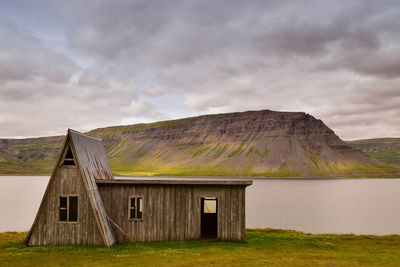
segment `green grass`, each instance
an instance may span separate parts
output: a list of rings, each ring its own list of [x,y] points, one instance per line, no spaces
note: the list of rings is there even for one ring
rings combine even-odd
[[[371,157],[376,159],[384,163],[389,164],[400,166],[400,138],[379,138],[377,139],[372,139],[353,141],[349,141],[348,143],[357,148],[363,151]]]
[[[0,233],[0,266],[400,266],[400,235],[384,236],[327,235],[312,235],[294,231],[270,229],[263,230],[246,230],[247,242],[227,242],[223,241],[207,242],[198,240],[184,241],[172,241],[119,244],[110,248],[91,246],[52,246],[23,248],[21,244],[25,233]]]
[[[338,174],[345,174],[351,177],[399,177],[400,168],[393,166],[388,165],[384,166],[371,164],[361,164],[352,160],[348,160],[341,163],[339,167],[337,163],[336,166],[330,165],[327,171],[321,172],[323,174],[329,174],[333,175]],[[340,175],[343,176],[345,175]]]
[[[369,156],[387,164],[400,165],[400,151],[396,151],[386,150],[387,151],[382,151],[366,152]]]
[[[158,157],[153,157],[149,160],[143,160],[146,152],[138,150],[132,157],[132,160],[122,161],[118,158],[110,157],[110,164],[114,175],[129,176],[195,176],[248,176],[279,177],[297,177],[306,175],[299,171],[288,169],[288,166],[281,166],[281,168],[273,170],[270,168],[263,172],[253,172],[253,165],[250,161],[244,168],[236,168],[223,163],[219,164],[215,164],[211,162],[200,164],[182,164],[179,160],[174,164],[167,164]],[[397,167],[368,165],[368,166],[357,164],[357,162],[348,161],[346,165],[328,164],[321,162],[317,162],[315,156],[308,159],[315,172],[306,176],[348,177],[399,177],[400,169]],[[47,175],[50,173],[54,163],[54,159],[48,159],[44,160],[36,160],[24,165],[5,163],[0,163],[0,172],[4,175],[12,175],[16,173],[20,175]],[[269,156],[267,148],[263,153],[253,148],[252,152],[263,160]],[[222,152],[227,150],[225,145],[218,148],[211,154],[214,158],[215,153],[222,154]],[[201,154],[204,155],[210,151],[210,149]],[[160,150],[156,153],[160,154]],[[138,162],[135,160],[142,160]],[[315,163],[311,160],[315,160]]]
[[[243,174],[233,169],[229,169],[223,166],[217,165],[191,165],[187,166],[183,165],[179,165],[169,166],[153,163],[153,164],[125,167],[121,166],[117,168],[113,168],[113,172],[115,175],[128,176],[139,176],[143,173],[151,174],[154,176],[238,176]]]
[[[263,172],[253,172],[253,164],[248,164],[244,169],[236,168],[230,168],[223,165],[200,164],[186,165],[169,165],[157,164],[156,162],[149,164],[144,164],[129,166],[119,165],[114,165],[112,160],[111,163],[114,175],[121,176],[198,176],[225,176],[233,177],[238,176],[261,177],[300,177],[302,173],[288,170],[286,164],[282,164],[279,169],[274,170],[268,169]]]
[[[154,128],[169,127],[177,126],[182,125],[188,121],[187,119],[176,119],[178,120],[163,121],[152,123],[146,123],[124,126],[119,126],[103,128],[98,129],[88,132],[89,135],[95,136],[103,138],[109,137],[110,135],[123,132],[132,131],[145,130]]]

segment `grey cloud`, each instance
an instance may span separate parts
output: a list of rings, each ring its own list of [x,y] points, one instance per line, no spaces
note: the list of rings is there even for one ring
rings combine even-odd
[[[88,68],[90,69],[86,69],[79,77],[78,84],[83,87],[89,86],[88,87],[92,86],[97,87],[107,87],[109,86],[109,82],[105,76],[103,73],[103,75],[96,70],[92,68]]]
[[[281,66],[298,59],[313,57],[315,70],[349,69],[363,75],[375,75],[394,78],[398,76],[398,60],[388,57],[383,57],[380,52],[389,41],[397,43],[398,35],[398,28],[385,26],[399,23],[400,14],[392,11],[397,5],[394,1],[382,1],[379,5],[374,1],[350,1],[341,4],[312,1],[304,3],[285,1],[245,1],[174,1],[167,4],[163,1],[115,1],[111,4],[100,1],[89,2],[73,2],[61,6],[67,19],[68,40],[72,47],[90,54],[101,60],[122,66],[127,64],[135,73],[150,69],[162,76],[166,75],[177,81],[181,72],[172,73],[170,68],[176,66],[177,70],[194,65],[203,65],[206,60],[211,67],[220,64],[220,69],[215,69],[213,77],[251,70],[256,71],[275,61]],[[183,90],[191,90],[188,86]],[[231,62],[233,56],[235,61]]]
[[[379,76],[385,78],[393,78],[400,77],[400,49],[389,54],[381,54],[378,52],[364,53],[366,54],[356,56],[352,55],[346,56],[341,62],[339,61],[340,66],[343,66],[362,74],[366,75]],[[338,63],[335,64],[338,65]]]
[[[92,87],[84,89],[77,85],[71,84],[61,85],[45,83],[37,83],[35,84],[25,84],[19,85],[25,93],[33,90],[37,91],[35,99],[27,100],[16,97],[12,99],[6,96],[10,95],[10,90],[0,90],[0,128],[2,137],[13,136],[37,136],[46,135],[63,134],[66,128],[75,128],[83,131],[105,126],[119,124],[124,119],[136,118],[141,120],[158,119],[165,118],[165,115],[155,110],[151,104],[142,102],[136,98],[136,91],[124,86],[120,87],[117,85],[109,87],[105,89]],[[46,96],[46,92],[54,89],[54,87],[58,88],[62,92],[51,96]],[[36,89],[40,87],[40,92]]]
[[[144,92],[147,96],[154,97],[163,95],[166,91],[166,88],[159,86],[161,85],[156,84],[152,84],[152,85],[145,89]]]
[[[84,69],[66,55],[60,53],[49,47],[41,40],[32,36],[30,32],[12,23],[0,21],[0,41],[1,45],[0,60],[0,137],[19,137],[64,134],[67,127],[75,128],[83,131],[102,126],[119,124],[123,121],[161,119],[166,117],[149,103],[139,100],[136,85],[132,80],[121,81],[110,77],[108,71],[97,67]],[[74,81],[74,77],[79,78]]]
[[[269,109],[308,112],[325,121],[344,138],[372,136],[374,127],[387,133],[400,135],[399,120],[392,115],[397,112],[400,69],[398,54],[400,37],[400,5],[395,1],[264,1],[146,1],[78,1],[48,2],[54,9],[66,34],[65,50],[79,58],[80,54],[90,59],[87,67],[78,67],[65,56],[42,48],[39,40],[24,41],[20,36],[29,36],[7,27],[5,35],[14,36],[7,50],[13,52],[12,43],[25,43],[28,51],[39,52],[24,69],[19,62],[23,60],[15,55],[8,66],[0,69],[0,78],[5,77],[14,82],[1,89],[11,102],[27,90],[33,91],[41,86],[39,92],[32,94],[39,98],[46,94],[46,100],[54,100],[54,106],[71,103],[75,114],[86,114],[68,122],[79,121],[79,127],[118,123],[120,119],[141,118],[152,120],[165,117],[163,110],[171,109],[167,103],[156,106],[140,101],[143,94],[151,99],[163,96],[183,95],[183,106],[194,115],[198,114],[256,109]],[[43,103],[43,109],[51,112],[53,105]],[[37,82],[33,77],[43,77],[47,82]],[[36,86],[28,86],[24,81],[35,81]],[[49,62],[58,62],[51,70]],[[49,115],[48,121],[55,120]]]
[[[46,49],[41,41],[31,35],[25,30],[12,23],[0,19],[0,41],[1,45],[0,56],[0,83],[12,81],[32,80],[39,78],[48,80],[52,82],[63,83],[68,82],[74,72],[77,68],[76,64],[72,61],[59,53]]]
[[[128,58],[133,59],[142,58],[143,53],[152,52],[144,56],[151,63],[159,57],[160,62],[170,55],[176,61],[189,62],[187,56],[193,60],[197,57],[207,56],[227,48],[240,48],[243,44],[262,51],[264,47],[271,47],[279,53],[284,52],[303,54],[312,54],[324,51],[327,44],[340,41],[344,47],[369,47],[374,48],[378,46],[376,34],[369,28],[362,27],[368,17],[373,17],[383,11],[376,8],[365,8],[365,6],[376,6],[372,1],[362,2],[351,1],[346,7],[313,1],[304,4],[282,1],[271,3],[267,1],[176,1],[172,2],[154,1],[114,1],[112,5],[100,4],[96,1],[90,3],[90,9],[77,4],[64,7],[69,15],[78,20],[80,27],[69,27],[69,40],[73,46],[109,58]],[[353,15],[359,9],[365,10],[358,17]],[[291,3],[295,8],[287,8]],[[310,9],[316,11],[308,14]],[[391,20],[398,19],[392,16]]]

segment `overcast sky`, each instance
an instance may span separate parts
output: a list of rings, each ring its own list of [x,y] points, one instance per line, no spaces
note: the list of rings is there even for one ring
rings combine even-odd
[[[400,137],[400,1],[267,1],[237,0],[128,1],[124,0],[66,1],[34,1],[2,0],[0,6],[0,137],[27,137],[65,134],[67,127],[82,131],[106,126],[156,121],[204,114],[265,109],[284,111],[303,111],[321,119],[344,140],[380,137]]]

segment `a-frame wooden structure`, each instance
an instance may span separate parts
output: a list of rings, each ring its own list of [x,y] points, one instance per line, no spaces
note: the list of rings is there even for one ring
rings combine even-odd
[[[103,145],[99,139],[93,138],[72,130],[68,130],[41,203],[33,224],[24,242],[25,246],[94,244],[108,247],[117,242],[133,242],[206,238],[216,238],[224,240],[245,240],[245,188],[253,183],[249,180],[203,179],[114,179]],[[215,209],[204,212],[206,203],[214,203]]]
[[[108,247],[113,245],[116,241],[114,234],[110,226],[100,193],[95,180],[113,180],[114,178],[101,140],[89,137],[69,129],[53,170],[43,198],[33,224],[24,242],[24,246],[80,244],[90,244],[103,245]]]

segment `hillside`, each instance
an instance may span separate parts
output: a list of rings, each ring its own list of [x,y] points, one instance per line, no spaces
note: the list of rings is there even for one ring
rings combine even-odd
[[[371,157],[379,160],[384,163],[393,165],[400,166],[400,138],[379,138],[375,139],[371,139],[352,141],[347,142],[354,147],[361,150]]]
[[[58,136],[56,137],[46,137],[22,139],[0,139],[0,174],[22,174],[20,175],[29,174],[50,174],[52,170],[57,154],[62,144],[63,136]]]
[[[103,139],[113,172],[120,175],[197,175],[270,176],[317,176],[380,175],[395,171],[394,167],[389,168],[378,161],[370,158],[366,154],[343,141],[321,121],[308,114],[297,112],[277,112],[265,110],[202,116],[154,123],[112,127],[93,130],[86,134]],[[0,174],[10,174],[49,173],[63,137],[47,137],[16,140],[10,139],[0,140]]]

